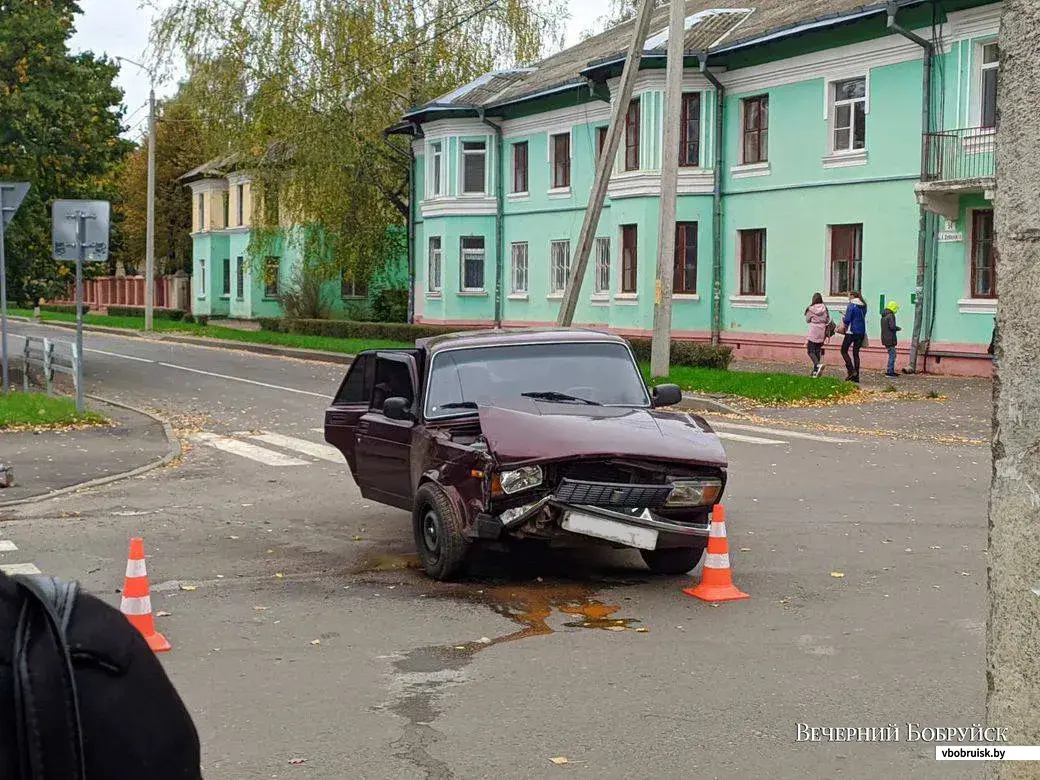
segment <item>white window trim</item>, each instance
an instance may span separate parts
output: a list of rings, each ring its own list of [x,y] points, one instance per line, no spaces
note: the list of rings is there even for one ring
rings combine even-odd
[[[446,187],[447,179],[446,153],[447,147],[447,137],[426,140],[426,198],[430,200],[447,197]],[[435,168],[434,161],[439,154],[438,165],[440,173],[441,192],[434,192],[433,187],[434,178],[433,173]],[[440,152],[436,156],[431,149],[434,144],[440,145]]]
[[[825,167],[844,167],[837,165],[826,166],[827,160],[837,158],[851,158],[859,155],[864,158],[862,164],[866,162],[867,145],[866,128],[864,128],[864,146],[860,149],[851,148],[845,149],[836,149],[834,145],[836,111],[838,102],[852,106],[861,100],[857,99],[837,101],[834,89],[841,82],[863,79],[865,92],[863,98],[865,123],[870,114],[870,79],[868,70],[865,74],[857,76],[849,76],[829,78],[825,82],[825,99],[824,118],[827,122],[828,134],[828,155],[825,159]],[[854,128],[850,125],[850,144],[854,135]],[[851,110],[851,121],[855,120],[854,106]],[[836,110],[829,112],[832,107]]]
[[[706,145],[705,140],[706,124],[705,120],[707,112],[705,108],[708,98],[707,93],[699,89],[688,89],[684,88],[681,93],[680,104],[680,124],[682,114],[681,110],[686,94],[699,94],[698,145],[698,159],[696,164],[691,166],[679,164],[679,172],[686,171],[692,173],[701,173],[705,166]],[[662,140],[662,154],[663,152],[663,138]],[[681,138],[681,125],[680,127],[680,140]]]
[[[999,44],[998,38],[995,36],[978,39],[972,42],[971,53],[972,58],[971,65],[969,102],[969,127],[978,129],[977,135],[995,134],[995,128],[981,128],[982,114],[982,76],[983,70],[999,67],[999,62],[984,68],[983,57],[984,47],[991,44]]]
[[[509,297],[514,300],[520,297],[526,300],[530,289],[530,260],[529,243],[526,241],[520,241],[510,243],[510,292]],[[516,288],[516,278],[517,262],[516,249],[520,246],[524,247],[524,259],[526,266],[524,274],[525,278],[525,285],[523,291]]]
[[[976,298],[972,296],[972,253],[975,239],[974,230],[974,214],[978,211],[990,211],[990,208],[970,208],[965,210],[965,248],[964,265],[965,275],[963,288],[964,296],[958,300],[958,308],[960,313],[969,314],[976,314],[995,315],[997,303],[999,296],[995,298]]]
[[[571,240],[569,239],[552,239],[549,243],[549,259],[548,290],[547,299],[552,300],[558,300],[563,298],[570,275],[572,258],[571,249]],[[566,272],[567,281],[565,281],[564,288],[558,291],[553,289],[554,277],[554,269],[553,246],[556,244],[566,244]]]
[[[761,162],[747,163],[743,161],[744,151],[744,136],[745,112],[747,100],[763,97],[767,97],[767,108],[772,103],[769,91],[761,91],[739,97],[738,154],[740,162],[729,169],[734,178],[744,178],[748,176],[769,175],[771,157],[769,148],[770,140],[770,126],[767,124],[767,159]],[[738,175],[746,171],[754,171],[745,175]]]
[[[847,72],[839,74],[832,74],[824,79],[824,103],[823,120],[831,121],[830,109],[834,101],[834,95],[833,88],[835,83],[861,78],[865,79],[865,112],[869,117],[870,109],[870,96],[871,92],[870,69],[860,72]],[[827,145],[832,148],[832,142]]]
[[[829,155],[824,157],[821,162],[823,168],[828,169],[860,166],[868,164],[868,156],[866,148],[847,151],[832,151]]]
[[[612,263],[611,248],[611,240],[609,236],[602,236],[594,238],[593,247],[594,253],[593,262],[593,292],[592,296],[593,300],[601,299],[605,299],[609,300],[610,292],[611,268]],[[597,288],[599,277],[599,249],[601,241],[605,241],[607,248],[607,288],[601,290]]]
[[[515,192],[506,194],[506,200],[513,202],[520,202],[525,201],[530,199],[530,193],[528,190],[523,192]]]
[[[617,260],[614,275],[616,282],[616,291],[612,297],[617,302],[635,301],[638,299],[639,283],[638,275],[639,269],[639,228],[638,223],[626,223],[618,226],[617,231],[617,249],[616,256]],[[636,292],[623,292],[623,278],[624,230],[625,224],[636,224]]]
[[[570,197],[571,193],[571,186],[563,187],[554,187],[554,150],[553,137],[561,135],[568,135],[569,165],[569,177],[572,184],[574,169],[574,146],[573,129],[569,127],[549,132],[547,136],[547,159],[549,175],[548,180],[549,186],[547,193],[550,198]]]
[[[529,301],[529,294],[525,293],[510,293],[507,297],[508,300],[519,301]]]
[[[443,273],[444,271],[443,258],[444,241],[443,236],[429,236],[427,239],[427,297],[441,297],[443,290]],[[439,255],[438,262],[438,282],[435,287],[431,285],[431,263],[433,256],[433,252],[431,241],[435,238],[439,241],[437,251]]]
[[[516,149],[521,143],[526,146],[526,170],[525,174],[526,184],[526,189],[522,191],[512,191],[507,194],[507,198],[511,200],[518,200],[528,198],[530,190],[530,175],[531,171],[530,158],[530,150],[531,146],[529,140],[525,139],[510,143],[510,186],[515,186],[515,171]]]
[[[493,163],[490,136],[484,136],[481,141],[474,137],[466,138],[459,136],[458,141],[458,158],[459,156],[457,190],[459,199],[481,199],[488,198],[491,193],[491,184],[490,180]],[[464,149],[464,143],[479,143],[484,142],[484,189],[480,192],[464,192],[465,172],[465,158],[467,154]],[[471,152],[470,155],[476,155],[476,152]]]
[[[696,302],[700,300],[700,296],[699,293],[690,294],[686,293],[673,293],[672,299],[679,301],[687,301]]]
[[[771,175],[771,164],[768,162],[735,165],[729,168],[732,179],[739,179]]]
[[[199,258],[199,283],[196,295],[198,299],[206,299],[206,258]]]
[[[736,295],[731,295],[729,301],[732,308],[759,309],[764,309],[768,308],[768,296]]]
[[[861,228],[861,242],[866,236],[865,223],[839,222],[841,223],[828,223],[824,226],[825,232],[825,249],[823,261],[823,289],[829,291],[824,296],[824,303],[829,306],[836,305],[847,306],[849,301],[848,296],[836,296],[830,295],[831,285],[831,257],[833,228],[853,224],[859,224]],[[862,275],[863,249],[861,244],[861,277]]]
[[[487,239],[483,236],[459,236],[459,243],[460,252],[459,257],[459,295],[487,295],[486,287],[487,281]],[[480,251],[482,252],[484,274],[483,275],[483,285],[478,288],[470,288],[464,286],[465,280],[465,252],[476,252],[476,249],[464,249],[462,246],[462,240],[466,238],[482,238],[484,242],[483,247]]]
[[[758,295],[733,294],[729,298],[731,305],[737,308],[767,308],[768,302],[768,287],[765,286],[766,294]],[[766,244],[765,251],[767,256],[765,262],[768,282],[768,229],[751,227],[737,229],[735,237],[736,273],[736,289],[740,289],[741,285],[742,265],[742,248],[741,233],[745,230],[753,230],[762,229],[766,231]]]

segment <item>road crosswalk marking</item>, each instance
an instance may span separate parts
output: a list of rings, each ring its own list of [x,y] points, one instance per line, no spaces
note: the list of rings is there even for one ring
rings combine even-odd
[[[309,465],[307,461],[256,445],[226,436],[222,436],[209,432],[200,432],[192,436],[193,439],[219,450],[240,456],[270,466],[296,466]]]
[[[17,563],[13,564],[0,564],[0,571],[7,575],[37,575],[41,573],[40,569],[31,563]]]
[[[0,539],[0,553],[17,551],[17,547],[14,542],[8,540],[4,540]]]
[[[339,450],[329,445],[276,433],[264,432],[250,437],[251,438],[269,444],[291,450],[313,457],[336,463],[345,463],[343,456]]]
[[[771,434],[788,438],[795,438],[824,443],[841,444],[855,443],[854,440],[834,437],[792,430],[766,427],[735,423],[716,421],[710,421],[713,428],[717,428],[745,431],[753,433]]]
[[[721,431],[716,431],[716,435],[721,439],[731,440],[755,444],[772,445],[785,444],[780,440],[757,437]]]

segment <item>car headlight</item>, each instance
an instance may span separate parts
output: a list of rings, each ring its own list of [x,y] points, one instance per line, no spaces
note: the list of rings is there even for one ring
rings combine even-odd
[[[717,479],[677,479],[672,482],[673,489],[665,505],[667,507],[684,507],[707,506],[712,505],[716,502],[720,495],[722,487],[721,481]]]
[[[529,466],[513,470],[501,472],[497,479],[498,485],[505,494],[513,494],[540,485],[543,480],[543,473],[540,466]]]

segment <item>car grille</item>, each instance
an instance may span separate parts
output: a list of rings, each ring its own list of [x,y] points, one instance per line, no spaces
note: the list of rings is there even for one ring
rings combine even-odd
[[[556,499],[561,502],[596,506],[619,507],[652,507],[664,505],[672,490],[671,485],[643,485],[572,480],[564,478],[555,492]]]

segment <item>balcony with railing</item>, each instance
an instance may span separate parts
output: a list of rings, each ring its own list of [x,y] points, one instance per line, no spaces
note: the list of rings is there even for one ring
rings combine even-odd
[[[962,194],[990,192],[995,188],[995,146],[996,134],[993,128],[975,127],[926,133],[924,137],[924,168],[921,182],[917,186],[918,198],[925,208],[945,216],[949,219],[956,219],[960,209],[959,198]]]

